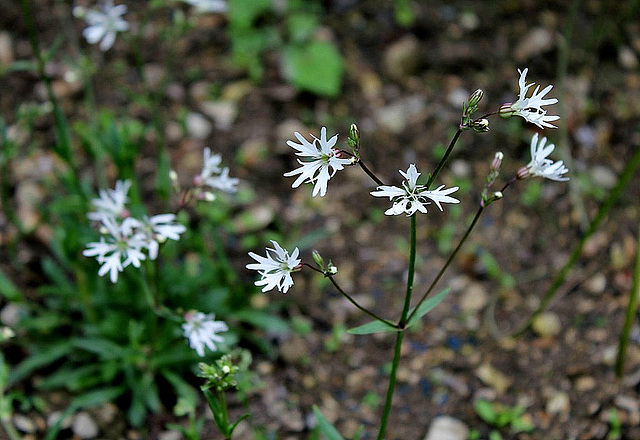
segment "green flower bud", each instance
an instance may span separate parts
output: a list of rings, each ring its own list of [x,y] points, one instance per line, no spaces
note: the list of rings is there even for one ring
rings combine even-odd
[[[325,266],[324,261],[322,257],[317,250],[313,250],[312,252],[312,256],[315,263],[316,263],[323,271]]]
[[[483,97],[484,93],[482,89],[478,89],[472,93],[469,98],[468,102],[468,106],[471,108],[477,107],[477,106]]]

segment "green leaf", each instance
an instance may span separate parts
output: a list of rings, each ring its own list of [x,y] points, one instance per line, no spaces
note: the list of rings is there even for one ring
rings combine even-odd
[[[230,0],[228,4],[228,18],[232,27],[242,27],[249,28],[260,15],[271,9],[271,0]]]
[[[262,329],[278,334],[286,334],[290,332],[290,324],[273,313],[269,313],[253,310],[242,310],[232,315],[237,320],[246,322]]]
[[[10,386],[33,373],[35,370],[48,365],[66,356],[71,351],[72,347],[71,343],[67,342],[54,345],[27,358],[15,368],[9,376],[8,385]]]
[[[118,359],[124,357],[126,350],[119,345],[107,339],[95,338],[75,338],[70,341],[74,347],[79,348],[98,355],[103,360],[107,360]]]
[[[313,405],[313,411],[316,418],[318,428],[323,436],[328,440],[344,440],[344,439],[334,426],[325,418],[319,408],[315,405]]]
[[[304,12],[299,12],[288,15],[287,20],[287,25],[290,38],[295,42],[300,43],[311,37],[318,25],[318,18],[315,14]]]
[[[341,89],[344,66],[343,58],[333,43],[322,41],[312,41],[303,45],[290,46],[285,49],[283,55],[282,67],[283,73],[290,83],[299,89],[308,91],[313,93],[332,97],[338,95]]]
[[[0,270],[0,296],[4,297],[7,301],[12,302],[23,302],[23,298],[21,293],[12,281]]]
[[[377,320],[368,323],[348,330],[348,333],[357,335],[361,335],[375,333],[384,333],[395,332],[399,330],[389,325]]]
[[[447,287],[439,293],[423,302],[419,307],[411,319],[407,324],[407,328],[412,326],[416,324],[424,315],[437,306],[446,296],[449,292],[451,288]],[[410,313],[413,313],[413,309]]]
[[[493,424],[495,421],[497,416],[496,412],[492,403],[486,400],[477,400],[474,405],[476,412],[481,419],[490,424]]]

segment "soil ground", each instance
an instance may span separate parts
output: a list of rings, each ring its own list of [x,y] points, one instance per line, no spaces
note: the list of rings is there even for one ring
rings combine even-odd
[[[167,115],[180,108],[199,109],[198,87],[242,90],[231,99],[236,115],[228,126],[207,115],[213,129],[204,140],[174,136],[170,146],[175,167],[186,166],[180,160],[207,145],[236,161],[235,173],[260,194],[252,209],[268,208],[291,243],[312,233],[324,237],[312,245],[338,266],[340,285],[377,313],[394,318],[402,308],[409,219],[382,215],[388,203],[368,196],[374,185],[356,167],[337,174],[330,182],[326,198],[312,199],[308,188],[292,189],[282,174],[295,166],[294,155],[284,142],[296,131],[317,134],[325,124],[345,142],[350,123],[359,124],[363,159],[385,182],[399,183],[398,171],[415,162],[420,170],[430,170],[458,126],[461,102],[477,87],[486,92],[480,110],[492,111],[517,96],[517,68],[529,67],[528,81],[556,85],[550,95],[560,98],[558,129],[544,131],[570,169],[571,182],[519,182],[505,192],[504,199],[491,205],[438,288],[451,287],[451,294],[405,339],[388,439],[423,439],[434,416],[451,415],[487,438],[491,428],[477,416],[472,402],[482,398],[510,406],[523,405],[536,430],[524,435],[501,431],[505,439],[605,439],[613,431],[612,410],[620,417],[620,439],[640,439],[640,327],[635,324],[623,379],[615,378],[613,364],[631,284],[640,206],[638,172],[595,235],[553,301],[539,332],[529,332],[517,340],[506,337],[528,317],[576,245],[585,227],[640,142],[640,31],[637,2],[583,1],[572,17],[570,1],[414,2],[415,22],[405,29],[395,23],[392,2],[335,0],[322,2],[327,12],[321,32],[338,45],[347,64],[342,94],[330,99],[298,91],[283,80],[275,51],[264,55],[264,80],[254,85],[229,60],[224,17],[202,15],[195,30],[180,41],[173,59],[153,47],[153,35],[146,36],[142,53],[148,72],[171,67],[173,95],[165,97]],[[308,437],[315,403],[347,438],[363,423],[367,438],[374,438],[385,391],[386,371],[393,349],[393,336],[350,336],[341,330],[366,322],[330,285],[304,270],[287,296],[270,293],[259,300],[284,303],[284,317],[309,326],[313,331],[277,340],[276,356],[256,354],[254,367],[264,385],[250,397],[255,426],[264,426],[282,439]],[[530,135],[537,129],[519,120],[493,120],[489,134],[464,133],[439,183],[460,185],[460,206],[420,218],[416,293],[424,292],[477,209],[479,192],[495,151],[504,151],[505,159],[500,179],[506,180],[528,161]],[[96,103],[135,116],[137,105],[110,85],[122,80],[117,71],[133,72],[134,59],[128,48],[119,42],[103,58],[105,68],[96,75]],[[50,46],[61,29],[79,45],[81,23],[68,20],[69,4],[40,0],[36,20],[44,47]],[[0,109],[10,123],[21,101],[42,102],[41,83],[31,73],[1,76]],[[28,59],[31,54],[18,2],[0,1],[2,32],[10,36],[15,59]],[[64,107],[71,119],[83,106],[81,91],[63,89],[59,60],[50,73],[59,84]],[[173,417],[168,413],[151,417],[148,436],[155,439]],[[231,249],[236,269],[248,280],[246,253]],[[40,140],[52,137],[50,121],[36,128]],[[116,436],[146,436],[127,429],[123,422]],[[239,438],[251,438],[247,424],[240,427]],[[204,74],[196,84],[188,76],[196,69]],[[204,438],[217,438],[210,421]],[[130,5],[135,17],[141,5]]]

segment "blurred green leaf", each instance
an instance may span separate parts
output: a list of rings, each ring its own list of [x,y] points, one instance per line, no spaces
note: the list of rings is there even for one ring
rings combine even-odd
[[[257,327],[271,332],[277,334],[285,334],[289,333],[290,329],[289,323],[273,313],[266,312],[255,310],[247,309],[232,313],[232,316],[237,320],[249,323]]]
[[[11,280],[0,270],[0,296],[4,297],[8,302],[23,302],[24,298],[19,290]]]
[[[321,95],[333,97],[338,95],[341,89],[344,66],[343,58],[333,43],[323,41],[313,41],[306,44],[286,47],[283,52],[282,69],[284,76],[297,88]]]
[[[46,348],[42,347],[32,347],[35,353],[27,358],[15,367],[11,373],[7,384],[12,385],[30,375],[38,369],[48,365],[68,355],[72,348],[72,344],[69,342],[60,342]]]
[[[308,39],[312,36],[318,25],[318,18],[316,14],[300,12],[290,14],[287,18],[288,33],[292,41],[296,43],[301,43]]]
[[[334,426],[326,419],[320,410],[316,405],[313,405],[313,411],[317,422],[317,426],[323,436],[328,440],[344,440],[344,439]]]

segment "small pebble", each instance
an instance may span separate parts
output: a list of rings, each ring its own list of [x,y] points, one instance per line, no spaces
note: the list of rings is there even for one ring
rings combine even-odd
[[[96,423],[90,415],[86,412],[78,412],[73,419],[72,426],[72,430],[74,435],[82,439],[90,439],[95,438],[98,434],[98,427]]]
[[[469,429],[465,423],[455,418],[448,416],[438,416],[433,419],[428,432],[424,440],[466,440],[469,435]]]
[[[546,312],[541,314],[533,321],[532,326],[533,330],[540,336],[545,337],[554,337],[558,335],[561,331],[562,327],[561,322],[559,318],[556,314],[550,312]]]

